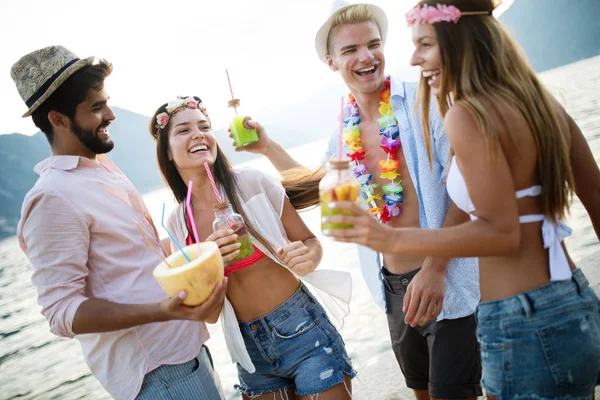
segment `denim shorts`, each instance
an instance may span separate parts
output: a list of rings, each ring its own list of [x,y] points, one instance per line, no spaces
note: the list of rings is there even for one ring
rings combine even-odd
[[[486,391],[500,399],[591,399],[595,385],[600,384],[600,326],[599,299],[580,270],[575,270],[570,280],[559,281],[504,299],[480,304],[477,312],[478,320],[477,335],[481,348],[483,375],[482,383]]]
[[[224,397],[218,376],[214,370],[211,356],[207,346],[202,346],[199,355],[188,362],[176,365],[163,365],[146,374],[136,400],[162,400],[166,399],[175,400],[211,400],[224,399]]]
[[[251,374],[237,364],[239,383],[235,388],[250,397],[289,388],[293,389],[297,395],[301,396],[321,393],[338,384],[344,382],[344,374],[353,379],[355,375],[341,337],[326,315],[322,307],[308,291],[305,287],[301,286],[295,294],[276,309],[260,319],[246,323],[240,323],[240,327],[248,353],[256,368],[255,372]]]

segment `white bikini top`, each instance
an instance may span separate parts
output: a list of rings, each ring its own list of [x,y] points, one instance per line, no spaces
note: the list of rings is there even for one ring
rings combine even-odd
[[[543,221],[542,226],[542,231],[544,247],[549,251],[550,276],[552,281],[566,280],[571,278],[572,274],[566,255],[560,243],[573,232],[567,225],[560,221],[556,224],[549,220],[543,214],[534,214],[532,215],[523,215],[519,217],[520,224],[530,223]],[[447,191],[450,197],[457,207],[469,214],[472,221],[478,219],[473,213],[475,209],[468,192],[464,178],[456,162],[455,157],[452,157],[451,164],[447,178]],[[520,190],[515,193],[517,199],[525,197],[535,197],[541,195],[542,191],[541,186],[533,186],[528,188]]]

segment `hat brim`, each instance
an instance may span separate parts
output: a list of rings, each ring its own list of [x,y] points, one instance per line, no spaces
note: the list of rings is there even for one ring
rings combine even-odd
[[[331,15],[328,20],[324,23],[318,31],[315,38],[315,47],[319,58],[323,63],[327,63],[327,41],[334,19],[337,14],[350,7],[357,5],[358,4],[353,4],[341,8]],[[375,5],[362,3],[368,7],[375,17],[375,20],[380,29],[382,43],[385,44],[388,30],[388,21],[385,12],[379,7]]]
[[[76,72],[85,66],[90,65],[94,62],[95,57],[91,57],[79,60],[71,65],[60,74],[42,95],[27,111],[22,117],[28,117],[45,101],[50,97],[55,90],[59,87],[71,76]]]

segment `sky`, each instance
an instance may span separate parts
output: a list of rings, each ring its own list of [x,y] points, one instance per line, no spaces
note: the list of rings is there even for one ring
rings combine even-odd
[[[3,21],[0,25],[0,37],[4,38],[0,46],[0,107],[3,111],[0,134],[17,132],[30,135],[38,131],[30,118],[20,118],[27,109],[10,76],[11,65],[28,52],[51,45],[63,45],[82,58],[93,56],[107,59],[115,67],[105,84],[111,98],[109,104],[149,116],[157,107],[179,95],[199,95],[209,109],[216,129],[226,124],[233,114],[226,106],[230,96],[225,70],[229,70],[234,96],[241,99],[241,112],[252,115],[270,106],[300,104],[325,86],[342,83],[341,78],[318,60],[314,46],[315,33],[329,16],[333,2],[329,0],[199,0],[170,2],[149,0],[101,0],[31,0],[25,1],[1,0],[0,8]],[[418,78],[418,71],[408,65],[412,49],[410,29],[406,27],[403,15],[417,1],[413,0],[369,0],[384,9],[389,21],[389,32],[385,49],[387,71],[411,80]],[[506,7],[514,0],[504,0]]]

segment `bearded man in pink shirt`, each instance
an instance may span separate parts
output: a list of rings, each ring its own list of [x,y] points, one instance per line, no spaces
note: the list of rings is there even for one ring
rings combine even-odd
[[[114,147],[107,128],[116,116],[107,104],[109,97],[104,87],[104,80],[112,72],[112,65],[104,60],[81,59],[63,46],[51,46],[26,55],[12,66],[11,75],[28,109],[23,117],[31,116],[34,122],[46,135],[53,154],[34,168],[41,177],[25,197],[18,229],[19,242],[33,267],[32,281],[38,292],[38,302],[53,334],[79,340],[89,369],[115,399],[191,399],[212,400],[224,397],[205,343],[209,336],[204,321],[215,322],[222,306],[226,289],[226,279],[219,283],[208,300],[198,307],[184,307],[185,291],[169,299],[154,280],[152,272],[161,259],[145,243],[138,226],[153,245],[162,251],[156,229],[140,195],[131,183],[105,155]]]

